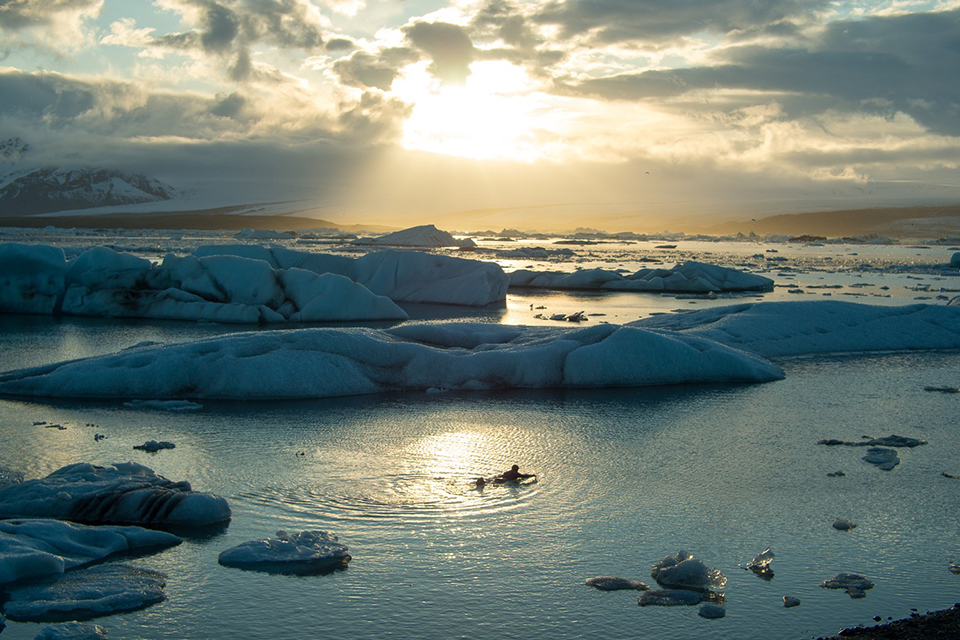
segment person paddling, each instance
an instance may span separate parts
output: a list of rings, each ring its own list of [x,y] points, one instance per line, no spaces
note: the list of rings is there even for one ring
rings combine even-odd
[[[494,478],[494,482],[500,483],[507,482],[513,482],[537,476],[534,474],[524,474],[519,472],[519,466],[515,464],[511,468],[511,469],[502,473]]]

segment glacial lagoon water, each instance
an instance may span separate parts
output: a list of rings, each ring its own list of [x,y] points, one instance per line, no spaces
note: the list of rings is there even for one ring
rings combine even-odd
[[[829,636],[838,629],[950,606],[960,600],[960,577],[947,569],[960,559],[960,482],[940,474],[960,475],[959,395],[924,391],[927,386],[960,387],[960,352],[922,352],[800,358],[780,361],[787,379],[762,385],[697,385],[645,389],[398,394],[280,403],[205,402],[201,411],[176,413],[126,407],[120,402],[37,402],[0,398],[0,464],[36,478],[72,462],[110,463],[131,460],[229,499],[235,515],[227,528],[130,563],[167,573],[167,600],[141,611],[96,619],[114,639],[301,638],[605,637],[766,639]],[[880,304],[943,303],[960,289],[957,269],[941,269],[956,247],[682,242],[679,250],[658,250],[654,241],[579,247],[572,259],[498,259],[508,269],[641,268],[651,256],[663,263],[689,258],[750,269],[776,279],[777,289],[742,301],[832,298]],[[0,315],[0,371],[116,351],[144,341],[176,342],[237,331],[243,327],[187,323]],[[650,315],[738,302],[653,295],[517,291],[503,307],[476,310],[410,305],[413,319],[552,324],[536,315],[585,311],[593,322],[626,322]],[[695,607],[637,607],[637,592],[601,592],[582,584],[590,576],[615,575],[650,582],[650,565],[683,548],[726,574],[726,618],[701,619]],[[352,549],[350,568],[321,576],[274,575],[221,567],[218,553],[245,540],[272,536],[279,530],[330,530]],[[851,441],[894,433],[921,438],[930,444],[900,451],[901,465],[884,472],[861,460],[862,448],[817,446],[822,437]],[[861,573],[877,584],[861,601],[818,585],[841,572]],[[516,462],[538,480],[521,486],[470,487],[475,476],[504,470]],[[234,240],[212,237],[123,239],[149,258],[177,248],[171,245]],[[774,550],[773,579],[766,581],[740,567],[768,546]],[[32,639],[44,625],[8,621],[3,639]],[[176,449],[151,454],[131,448],[150,439],[176,442]],[[478,258],[543,240],[484,244]],[[86,246],[99,240],[67,236],[39,241]],[[859,524],[847,533],[831,527],[838,517]],[[783,608],[785,594],[801,599],[800,607]]]
[[[167,476],[228,497],[235,515],[226,529],[131,563],[167,573],[167,600],[142,611],[97,619],[113,638],[491,638],[496,637],[805,638],[834,633],[842,627],[946,607],[960,600],[960,578],[946,568],[960,558],[960,482],[940,474],[960,475],[960,433],[955,426],[960,395],[924,391],[925,386],[960,386],[960,353],[912,353],[783,360],[786,380],[760,385],[720,385],[618,390],[400,394],[280,403],[208,403],[198,412],[178,413],[133,409],[116,402],[34,402],[0,399],[0,464],[36,477],[78,460],[99,463],[136,460]],[[231,330],[213,325],[44,319],[0,316],[0,370],[120,349],[143,340],[174,341]],[[701,619],[695,607],[637,607],[637,592],[600,592],[582,584],[589,576],[616,575],[650,582],[649,565],[683,548],[727,574],[725,619]],[[330,530],[352,549],[350,568],[321,576],[283,576],[219,567],[218,552],[246,540],[313,528]],[[900,451],[901,465],[886,473],[862,461],[863,449],[816,445],[821,437],[849,440],[894,433],[923,438],[931,444]],[[539,475],[530,485],[471,488],[469,480],[516,464]],[[862,573],[877,584],[861,601],[818,585],[841,572]],[[739,568],[769,545],[776,555],[771,582]],[[3,638],[33,638],[43,625],[9,622]],[[149,439],[174,441],[178,448],[151,454],[131,449]],[[840,532],[830,526],[838,516],[859,524],[852,532]],[[801,607],[782,608],[783,595],[800,597]],[[65,431],[33,424],[40,421],[64,425]]]

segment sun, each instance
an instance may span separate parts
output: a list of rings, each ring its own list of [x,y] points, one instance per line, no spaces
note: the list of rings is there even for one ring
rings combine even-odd
[[[531,82],[523,69],[504,61],[484,61],[471,64],[471,74],[462,85],[440,83],[428,74],[424,65],[414,65],[394,82],[393,92],[413,106],[411,114],[404,124],[401,143],[404,148],[479,160],[506,160],[531,162],[543,156],[541,140],[545,132],[542,123],[544,104],[529,89]]]

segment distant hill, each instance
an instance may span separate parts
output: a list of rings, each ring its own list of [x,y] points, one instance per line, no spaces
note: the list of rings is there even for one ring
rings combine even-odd
[[[39,166],[30,164],[30,146],[18,137],[0,143],[0,217],[25,216],[106,206],[127,205],[168,200],[181,196],[178,190],[162,182],[143,175],[99,168]]]
[[[854,209],[777,215],[750,220],[729,222],[703,229],[703,233],[718,235],[753,232],[759,235],[814,235],[830,237],[844,237],[877,234],[897,238],[933,238],[951,236],[960,236],[960,205]]]

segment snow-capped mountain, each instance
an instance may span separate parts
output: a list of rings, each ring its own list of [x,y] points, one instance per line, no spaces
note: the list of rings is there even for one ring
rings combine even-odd
[[[28,158],[30,147],[19,138],[11,138],[0,144],[0,216],[18,216],[97,207],[135,204],[172,199],[181,195],[176,189],[164,183],[140,174],[132,174],[110,169],[62,166],[58,167],[32,165]]]

